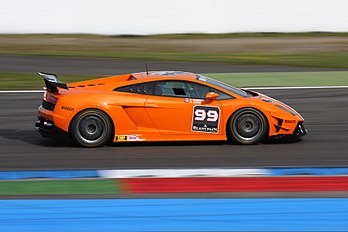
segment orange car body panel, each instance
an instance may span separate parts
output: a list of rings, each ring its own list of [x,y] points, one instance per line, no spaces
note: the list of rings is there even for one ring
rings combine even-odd
[[[226,127],[231,115],[239,109],[249,107],[255,108],[264,114],[267,119],[269,126],[268,136],[293,134],[299,122],[305,121],[301,115],[285,104],[261,94],[259,96],[243,97],[220,87],[198,79],[195,74],[184,74],[175,76],[149,75],[145,73],[136,73],[84,81],[68,84],[69,90],[61,89],[56,93],[45,92],[44,101],[52,97],[58,100],[52,112],[39,106],[39,116],[54,123],[54,125],[64,131],[69,132],[69,127],[75,115],[83,110],[91,108],[102,110],[109,116],[114,125],[114,142],[143,141],[186,141],[209,140],[227,140]],[[146,82],[163,80],[177,80],[194,82],[212,87],[233,96],[233,99],[207,101],[203,99],[184,98],[160,96],[114,91],[117,87]],[[192,131],[193,115],[195,106],[215,107],[220,110],[218,131],[213,133],[198,131]],[[294,113],[292,114],[275,105],[280,105],[284,108]],[[280,119],[283,123],[280,128],[276,126]]]

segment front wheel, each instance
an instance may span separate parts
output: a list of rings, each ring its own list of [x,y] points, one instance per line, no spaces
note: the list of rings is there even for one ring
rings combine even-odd
[[[97,147],[102,146],[107,143],[110,139],[112,135],[112,125],[111,121],[107,115],[103,112],[99,110],[95,109],[89,109],[83,111],[76,115],[71,124],[70,131],[72,138],[77,145],[85,147]]]
[[[268,124],[266,119],[264,115],[259,111],[253,108],[243,108],[234,113],[228,122],[227,127],[227,133],[229,141],[240,144],[256,144],[262,141],[265,137],[268,130]]]

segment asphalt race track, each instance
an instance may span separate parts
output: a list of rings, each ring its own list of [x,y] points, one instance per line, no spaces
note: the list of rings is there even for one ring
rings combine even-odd
[[[59,169],[78,169],[167,168],[248,167],[303,166],[348,166],[348,89],[295,89],[293,90],[261,90],[261,92],[288,103],[300,112],[306,120],[305,124],[310,133],[301,141],[294,143],[261,144],[252,146],[230,145],[226,143],[147,143],[107,146],[100,148],[90,149],[74,147],[70,144],[57,142],[43,138],[35,131],[34,124],[36,117],[36,111],[41,102],[42,93],[0,93],[0,170],[36,170]]]
[[[3,72],[17,72],[34,73],[41,71],[52,73],[55,73],[64,78],[63,74],[94,75],[101,76],[112,75],[136,72],[144,72],[146,62],[150,71],[161,70],[177,70],[188,71],[198,73],[212,73],[245,72],[282,72],[315,71],[327,71],[348,70],[346,69],[311,67],[302,67],[275,65],[250,65],[236,64],[218,63],[186,62],[158,61],[120,60],[116,59],[96,58],[83,58],[61,57],[47,57],[25,56],[0,56],[0,70]]]

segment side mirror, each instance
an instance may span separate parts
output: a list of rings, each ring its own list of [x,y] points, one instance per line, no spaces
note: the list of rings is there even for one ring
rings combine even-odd
[[[208,102],[216,100],[219,96],[219,94],[214,92],[210,92],[206,94],[206,98],[205,101]]]

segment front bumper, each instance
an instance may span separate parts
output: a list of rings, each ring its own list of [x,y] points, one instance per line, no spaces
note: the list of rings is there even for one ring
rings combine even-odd
[[[304,136],[308,133],[307,129],[305,129],[303,122],[299,122],[296,127],[293,133],[294,134],[281,134],[269,137],[270,141],[280,140],[291,141],[296,141],[300,139],[300,138]]]
[[[307,134],[308,133],[307,129],[305,129],[303,122],[299,122],[293,134],[294,137],[301,137]]]

